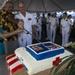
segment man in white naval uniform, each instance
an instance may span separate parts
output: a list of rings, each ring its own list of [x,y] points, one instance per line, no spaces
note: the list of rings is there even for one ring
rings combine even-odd
[[[42,32],[41,28],[41,24],[42,24],[40,15],[41,14],[37,13],[36,22],[36,38],[40,40],[41,40],[41,30]]]
[[[49,12],[47,15],[47,23],[48,21],[47,28],[47,38],[45,39],[50,40],[50,32],[49,34],[50,30],[50,24],[49,23],[51,15]]]
[[[53,42],[55,42],[56,33],[56,29],[58,22],[58,20],[56,16],[56,14],[55,12],[52,16],[51,18],[50,16],[50,40]]]
[[[72,23],[67,17],[67,13],[65,13],[67,12],[63,13],[63,19],[61,20],[61,24],[62,36],[62,46],[65,46],[68,42],[70,31],[70,26]]]
[[[16,19],[22,19],[24,21],[24,29],[22,33],[22,40],[20,36],[18,36],[18,42],[19,42],[19,45],[20,47],[26,47],[28,45],[32,44],[32,35],[29,34],[29,33],[33,34],[33,27],[36,22],[35,19],[33,18],[33,15],[27,12],[26,12],[25,5],[24,5],[24,2],[20,2],[18,3],[18,8],[19,8],[19,10],[20,11],[19,14],[16,15],[15,16]],[[27,29],[25,30],[25,29]],[[26,30],[28,30],[26,31]],[[27,31],[29,31],[27,32]],[[28,33],[28,32],[30,32]]]

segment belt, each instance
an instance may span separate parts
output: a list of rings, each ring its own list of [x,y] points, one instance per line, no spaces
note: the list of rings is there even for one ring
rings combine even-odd
[[[65,26],[67,27],[63,27],[61,28],[66,28],[70,26]]]
[[[30,33],[25,33],[28,34]]]
[[[53,27],[56,27],[56,25],[52,26],[54,25],[50,25]]]

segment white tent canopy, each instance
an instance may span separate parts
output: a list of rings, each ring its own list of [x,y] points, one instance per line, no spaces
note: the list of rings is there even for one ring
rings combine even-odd
[[[0,0],[0,8],[1,10],[4,6],[7,0]]]
[[[31,11],[36,12],[34,11],[44,12],[48,12],[59,11],[70,10],[74,10],[75,8],[75,0],[11,0],[14,4],[14,8],[15,6],[14,10],[18,10],[17,4],[19,1],[23,1],[25,3],[27,11]],[[2,4],[7,0],[0,0],[0,6],[2,6]]]

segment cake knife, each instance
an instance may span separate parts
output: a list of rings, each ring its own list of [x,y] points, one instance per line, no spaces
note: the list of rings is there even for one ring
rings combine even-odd
[[[48,49],[44,44],[40,41],[32,34],[27,30],[24,28],[25,31],[31,35],[41,44]]]

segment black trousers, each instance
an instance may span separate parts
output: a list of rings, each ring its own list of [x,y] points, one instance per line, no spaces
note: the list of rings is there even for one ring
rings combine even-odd
[[[46,24],[42,24],[42,38],[45,40],[47,36],[47,29]]]

